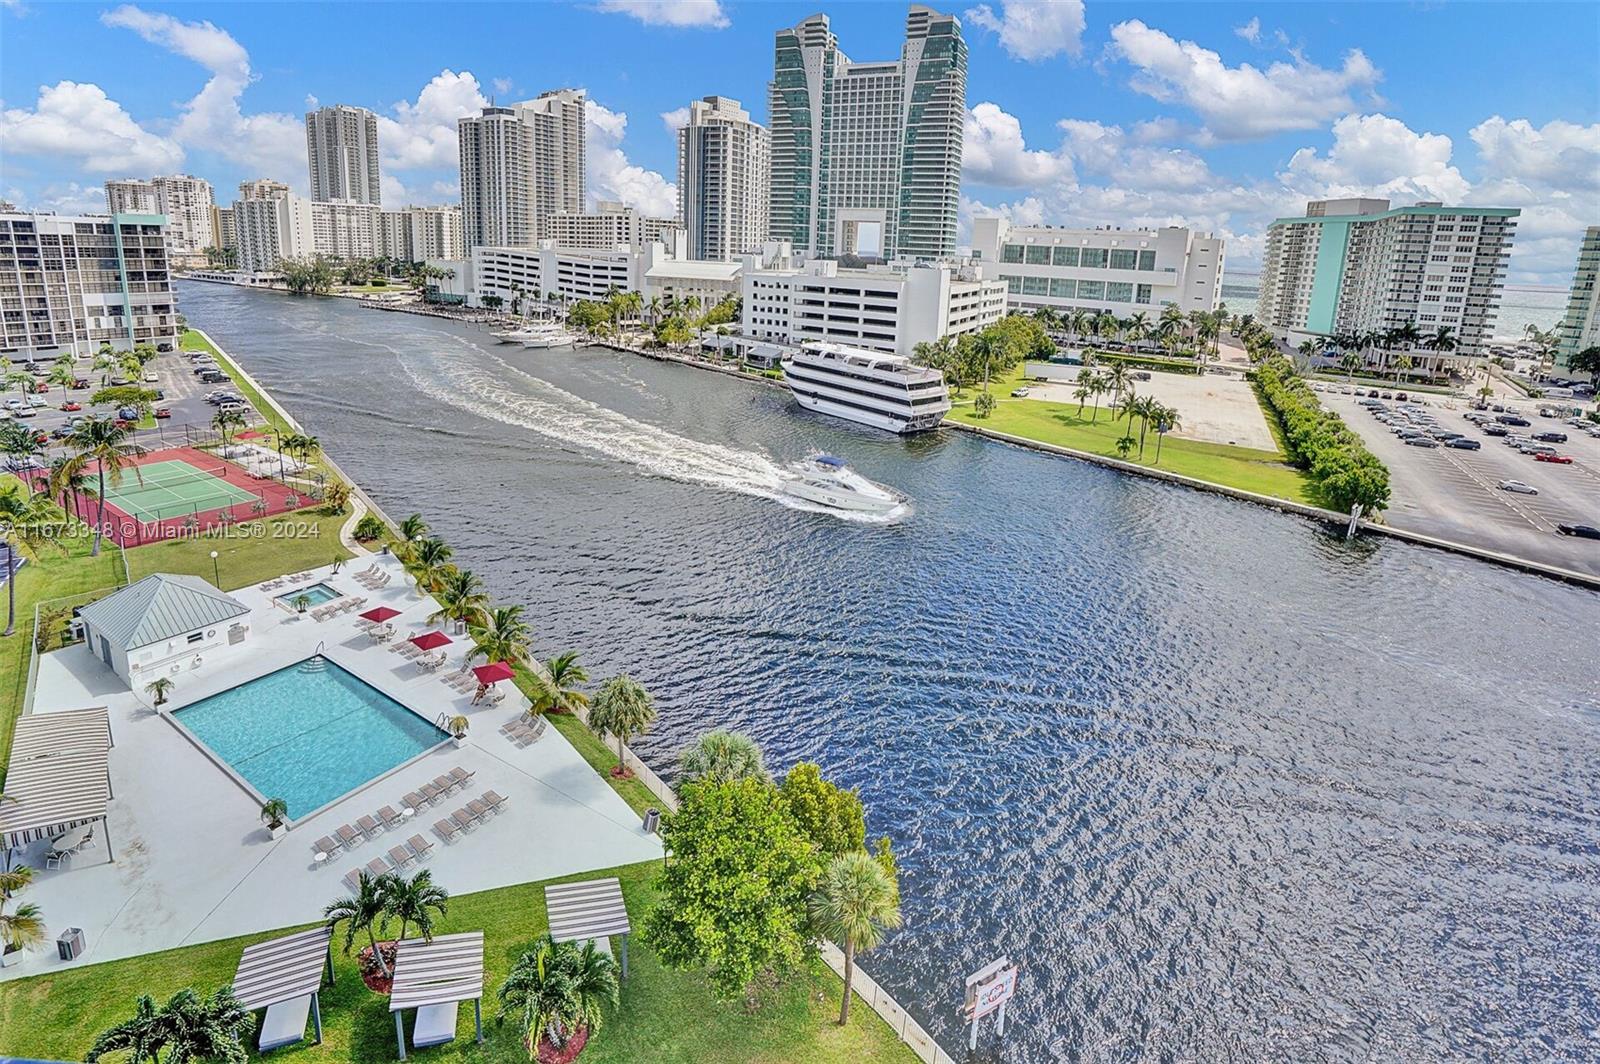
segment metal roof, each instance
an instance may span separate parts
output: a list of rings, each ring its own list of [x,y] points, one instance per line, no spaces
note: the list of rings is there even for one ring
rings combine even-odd
[[[123,650],[131,650],[221,623],[249,612],[248,607],[198,577],[156,573],[80,610],[80,615],[95,631]]]
[[[0,843],[9,848],[62,834],[82,824],[106,817],[110,791],[108,774],[111,739],[108,711],[104,707],[55,713],[30,714],[17,720],[5,783],[6,802],[0,803]]]
[[[631,929],[619,881],[616,877],[575,883],[547,886],[545,890],[549,929],[555,941],[579,941],[613,935],[630,933]]]
[[[232,986],[235,994],[244,1008],[252,1011],[319,992],[332,934],[331,926],[323,926],[252,945],[243,951]]]
[[[397,946],[390,1000],[391,1012],[481,998],[484,979],[484,936],[482,931],[434,936],[431,942],[420,938],[402,940]]]

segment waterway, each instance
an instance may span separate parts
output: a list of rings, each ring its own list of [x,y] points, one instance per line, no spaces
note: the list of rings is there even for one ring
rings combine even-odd
[[[182,308],[272,390],[392,515],[421,511],[502,600],[526,603],[543,654],[577,648],[596,678],[625,670],[655,693],[660,719],[637,747],[669,777],[676,750],[718,724],[756,735],[777,770],[806,758],[863,794],[872,834],[889,834],[901,861],[906,925],[863,963],[951,1051],[965,1041],[955,1013],[964,974],[1005,953],[1024,967],[1003,1060],[1591,1060],[1600,1055],[1600,595],[1404,543],[1342,540],[1316,524],[1265,509],[946,431],[906,440],[797,412],[783,390],[608,351],[525,352],[449,322],[213,285],[183,284]],[[914,498],[911,516],[891,523],[854,523],[782,505],[772,488],[783,463],[825,449]]]

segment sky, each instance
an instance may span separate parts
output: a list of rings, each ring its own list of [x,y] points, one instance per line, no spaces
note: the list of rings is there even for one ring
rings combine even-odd
[[[1231,270],[1253,272],[1272,218],[1302,213],[1306,199],[1349,194],[1522,209],[1508,280],[1511,284],[1569,285],[1583,228],[1600,220],[1600,3],[1102,3],[1086,0],[933,4],[960,16],[970,49],[961,220],[963,242],[973,215],[1000,212],[1019,222],[1071,225],[1188,225],[1226,237]],[[675,128],[690,101],[713,93],[738,99],[764,123],[774,31],[825,10],[846,54],[858,61],[897,58],[907,6],[900,3],[757,3],[732,0],[589,0],[579,3],[106,4],[0,0],[0,196],[28,209],[104,211],[104,180],[184,171],[208,178],[225,205],[242,179],[271,177],[307,189],[303,112],[321,102],[361,105],[379,114],[385,204],[458,202],[455,120],[491,100],[517,101],[563,86],[589,90],[589,199],[619,199],[657,216],[675,213]]]

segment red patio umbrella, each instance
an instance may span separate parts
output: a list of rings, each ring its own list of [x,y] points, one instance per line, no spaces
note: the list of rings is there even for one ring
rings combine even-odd
[[[508,663],[502,661],[479,666],[474,669],[474,674],[479,682],[486,685],[509,679],[514,676],[514,671]]]
[[[412,637],[408,640],[420,649],[425,651],[435,649],[449,644],[453,642],[449,637],[440,631],[432,631]]]
[[[359,614],[361,618],[376,622],[383,622],[399,615],[400,611],[388,606],[379,606]]]

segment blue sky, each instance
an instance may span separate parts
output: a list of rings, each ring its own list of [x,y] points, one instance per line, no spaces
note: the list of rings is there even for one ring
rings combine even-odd
[[[1190,224],[1226,235],[1235,267],[1252,269],[1266,223],[1317,195],[1360,194],[1523,208],[1511,281],[1565,285],[1583,226],[1600,219],[1600,5],[1573,3],[1109,3],[996,1],[939,7],[961,15],[971,50],[962,227],[974,212],[1005,211],[1019,220],[1085,224]],[[671,113],[704,94],[735,96],[763,121],[773,32],[820,9],[817,4],[602,0],[578,4],[66,4],[0,0],[0,194],[24,207],[98,209],[105,178],[182,171],[208,177],[226,203],[240,179],[266,176],[306,185],[302,117],[310,99],[363,105],[381,114],[387,203],[455,201],[453,120],[489,96],[514,100],[566,85],[590,90],[590,198],[621,198],[651,212],[671,213],[675,161]],[[859,61],[896,56],[907,6],[874,2],[825,5],[845,52]]]

